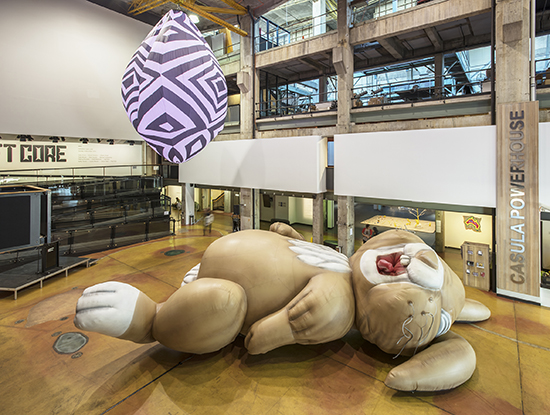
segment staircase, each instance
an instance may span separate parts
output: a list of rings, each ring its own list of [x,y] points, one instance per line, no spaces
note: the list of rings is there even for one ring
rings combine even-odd
[[[224,209],[224,204],[225,192],[222,192],[219,196],[212,201],[212,209],[215,210],[219,210],[223,211]]]

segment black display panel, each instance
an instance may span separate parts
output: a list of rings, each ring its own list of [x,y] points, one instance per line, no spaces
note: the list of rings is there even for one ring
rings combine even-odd
[[[30,244],[31,234],[30,236],[31,218],[31,198],[29,194],[24,196],[2,197],[0,200],[0,251],[11,248]]]
[[[40,200],[40,234],[45,236],[45,238],[48,234],[48,208],[49,202],[48,195],[46,194],[42,194]]]

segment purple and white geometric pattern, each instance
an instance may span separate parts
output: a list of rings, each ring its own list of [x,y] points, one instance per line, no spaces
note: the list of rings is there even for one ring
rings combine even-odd
[[[185,162],[197,154],[223,129],[227,110],[227,85],[221,68],[209,46],[198,29],[183,12],[172,10],[161,19],[148,35],[133,56],[124,73],[121,88],[124,106],[131,122],[136,130],[155,151],[166,159],[176,163]]]

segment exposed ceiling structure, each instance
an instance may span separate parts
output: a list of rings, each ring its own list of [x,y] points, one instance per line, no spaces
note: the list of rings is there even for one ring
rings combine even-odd
[[[288,0],[230,0],[226,1],[218,0],[176,0],[172,1],[152,0],[143,0],[139,1],[133,0],[87,0],[93,3],[100,5],[115,11],[145,22],[154,25],[159,21],[162,16],[172,9],[178,9],[189,11],[184,5],[198,6],[212,11],[208,11],[212,16],[233,26],[239,24],[239,14],[234,14],[221,13],[215,9],[232,9],[228,3],[236,3],[238,9],[244,8],[255,18],[260,16],[286,2]],[[223,27],[218,23],[201,17],[199,21],[196,25],[202,33]],[[138,14],[132,13],[132,3],[147,3],[154,7],[144,7],[145,11]]]
[[[354,67],[355,71],[387,66],[401,62],[413,61],[434,55],[441,52],[450,53],[470,48],[490,45],[491,39],[491,13],[486,13],[427,28],[422,30],[414,30],[401,35],[373,41],[355,46],[354,51]],[[330,50],[298,59],[281,63],[276,63],[268,68],[267,72],[282,79],[278,81],[297,82],[315,78],[322,74],[331,75],[336,74],[332,61],[332,54]]]
[[[281,6],[269,11],[268,17],[270,21],[281,26],[294,25],[299,25],[301,23],[311,25],[312,11],[313,9],[312,4],[313,0],[288,0],[280,5]],[[332,11],[336,13],[337,7],[337,0],[326,0],[326,7],[327,13]],[[336,29],[335,25],[331,28]],[[330,25],[332,23],[328,22],[326,23]],[[336,14],[334,14],[334,18],[336,18]],[[329,16],[326,20],[330,20]]]
[[[354,46],[355,71],[375,68],[381,68],[401,62],[406,63],[433,56],[438,53],[448,53],[472,48],[490,45],[492,16],[489,12],[418,30],[412,30],[400,35],[382,39],[374,39],[370,42]],[[336,75],[332,60],[332,54],[329,50],[289,61],[275,62],[267,68],[263,68],[262,80],[267,79],[266,72],[279,84],[297,82],[318,78],[321,75]],[[302,22],[306,25],[310,24],[313,0],[236,0],[237,8],[244,7],[255,19],[268,13],[269,20],[283,27]],[[168,11],[173,8],[182,8],[182,2],[192,3],[192,0],[175,0],[171,2],[159,0],[87,0],[153,25]],[[216,8],[229,8],[233,0],[198,0],[193,4],[210,9],[212,15],[231,25],[239,25],[239,14],[227,14],[216,12]],[[537,35],[550,32],[550,0],[537,0]],[[129,13],[131,2],[148,2],[150,5],[160,4],[140,14]],[[197,27],[203,32],[223,28],[219,24],[201,17]],[[367,3],[363,0],[354,0],[350,3],[353,10],[358,10]],[[337,0],[326,0],[327,10],[337,10]],[[335,22],[327,22],[327,30],[336,29]],[[232,81],[232,92],[239,93]],[[421,7],[429,6],[429,1],[424,1]],[[275,9],[283,4],[287,6]]]
[[[451,54],[455,52],[480,47],[491,45],[491,32],[492,16],[490,12],[486,12],[446,23],[425,28],[421,30],[412,30],[403,34],[382,39],[375,39],[371,41],[354,47],[354,70],[358,71],[377,68],[384,72],[386,67],[400,63],[414,62],[426,58],[432,57],[437,53]],[[336,75],[332,60],[332,54],[330,50],[297,59],[274,64],[264,70],[272,76],[270,82],[287,83],[300,82],[316,78],[322,74],[329,75]],[[537,36],[550,33],[550,0],[537,0],[536,32]],[[354,4],[360,7],[366,0],[356,0],[351,3],[353,11]],[[281,18],[284,11],[280,9]],[[264,81],[269,77],[263,76]]]

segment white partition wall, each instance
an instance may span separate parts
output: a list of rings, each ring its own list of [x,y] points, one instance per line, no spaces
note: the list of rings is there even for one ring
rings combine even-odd
[[[539,201],[541,205],[549,209],[550,209],[550,123],[540,123],[539,126]]]
[[[109,144],[66,142],[60,141],[56,143],[44,141],[21,142],[17,140],[8,140],[2,139],[0,143],[0,171],[6,171],[35,170],[42,174],[64,175],[68,176],[77,175],[114,175],[119,176],[143,174],[143,148],[141,142],[134,145],[124,144],[107,145]]]
[[[496,126],[491,126],[474,127],[386,132],[381,132],[335,135],[334,140],[334,191],[335,195],[401,200],[486,207],[496,207]]]
[[[2,55],[0,86],[0,134],[25,134],[51,136],[127,139],[137,140],[141,139],[130,124],[123,107],[120,89],[122,75],[133,54],[152,27],[144,23],[84,0],[2,0],[0,10],[0,48]]]
[[[217,141],[209,143],[196,157],[179,165],[179,182],[217,186],[238,187],[306,193],[322,193],[326,191],[326,139],[319,136],[278,138],[264,139],[224,141]]]
[[[454,212],[446,211],[444,219],[445,223],[445,231],[444,235],[445,239],[445,247],[457,248],[460,249],[462,244],[466,241],[474,243],[479,243],[492,245],[493,231],[492,216],[480,214],[478,213],[474,214],[463,212]],[[464,218],[470,216],[474,216],[480,221],[480,231],[476,232],[465,228]]]

